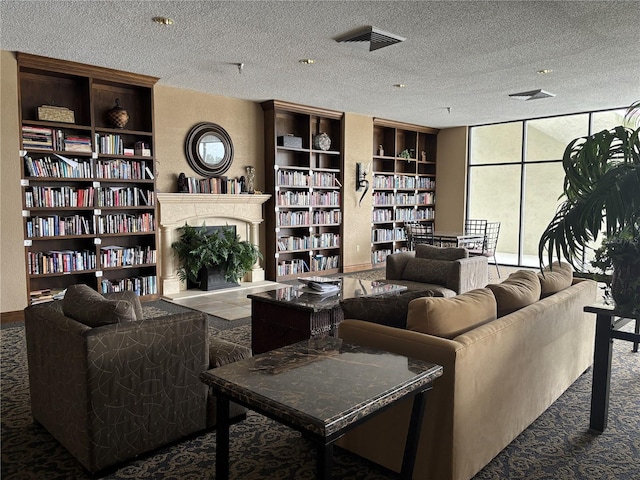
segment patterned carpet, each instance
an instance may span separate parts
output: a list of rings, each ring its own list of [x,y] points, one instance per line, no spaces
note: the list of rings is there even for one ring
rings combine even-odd
[[[631,354],[630,343],[616,341],[614,347],[609,426],[604,435],[592,436],[587,432],[591,383],[591,370],[586,373],[535,422],[480,472],[473,479],[543,480],[552,479],[575,480],[630,480],[639,478],[637,462],[640,457],[640,354]],[[30,412],[24,327],[18,323],[0,331],[2,371],[1,387],[2,457],[1,475],[4,480],[23,479],[168,479],[215,479],[215,430],[158,450],[97,476],[90,477],[68,452],[43,429],[33,424]],[[271,479],[314,479],[315,454],[311,444],[296,432],[251,411],[246,420],[231,428],[231,478],[246,480]],[[336,448],[333,479],[381,480],[398,478],[395,474]],[[210,333],[246,345],[250,340],[250,324],[223,329],[215,325],[229,326],[229,322],[223,322],[210,317]],[[160,302],[145,305],[145,316],[153,317],[181,307]]]

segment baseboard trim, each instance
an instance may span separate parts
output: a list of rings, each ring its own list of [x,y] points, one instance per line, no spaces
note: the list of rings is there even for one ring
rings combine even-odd
[[[352,273],[367,270],[371,270],[373,267],[371,263],[367,263],[363,264],[360,264],[347,266],[343,266],[343,273]]]
[[[24,312],[22,310],[18,311],[6,312],[0,313],[0,324],[5,324],[17,322],[24,321]]]

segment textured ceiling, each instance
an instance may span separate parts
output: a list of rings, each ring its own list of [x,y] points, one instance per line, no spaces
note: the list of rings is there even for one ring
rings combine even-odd
[[[179,1],[48,1],[44,2],[0,0],[0,47],[4,50],[24,52],[156,76],[163,85],[256,101],[275,99],[442,128],[452,126],[480,124],[626,106],[640,98],[640,3],[636,1],[412,1],[313,1]],[[405,38],[404,42],[370,52],[368,46],[334,41],[344,33],[369,25]],[[553,98],[525,101],[509,98],[508,94],[542,88],[557,95]],[[172,26],[157,25],[150,19],[158,15],[171,17],[175,22]],[[314,58],[314,65],[302,65],[299,59]],[[536,74],[542,68],[553,69],[551,75]],[[245,65],[241,74],[237,67],[238,62]],[[392,85],[401,83],[407,86],[401,89]]]

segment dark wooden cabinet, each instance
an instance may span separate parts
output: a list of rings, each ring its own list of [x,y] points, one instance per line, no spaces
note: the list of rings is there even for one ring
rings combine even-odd
[[[269,280],[285,280],[307,275],[320,275],[340,272],[342,268],[342,221],[343,113],[272,100],[262,103],[265,123],[265,179],[266,191],[273,194],[266,206],[265,219],[267,231],[267,241],[265,259],[265,273]]]
[[[408,249],[404,226],[405,222],[418,222],[426,225],[432,233],[435,219],[435,212],[437,129],[385,120],[375,118],[373,130],[373,154],[371,163],[373,200],[371,248],[372,264],[377,267],[386,262],[386,255]]]
[[[157,295],[156,266],[156,218],[153,107],[153,88],[156,78],[19,53],[18,60],[23,205],[25,257],[27,269],[27,286],[31,304],[47,300],[55,292],[75,283],[85,283],[102,292],[133,290],[144,297]],[[114,126],[108,114],[118,103],[126,110],[129,118],[123,129]]]

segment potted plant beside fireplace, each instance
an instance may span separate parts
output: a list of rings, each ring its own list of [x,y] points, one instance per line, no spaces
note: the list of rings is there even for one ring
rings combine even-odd
[[[204,290],[211,290],[238,285],[238,281],[245,275],[262,256],[257,247],[249,242],[240,239],[233,227],[224,226],[210,232],[205,225],[199,228],[186,224],[179,228],[181,235],[180,239],[172,244],[172,248],[180,263],[177,273],[180,279],[187,282],[188,286],[196,286]]]

